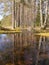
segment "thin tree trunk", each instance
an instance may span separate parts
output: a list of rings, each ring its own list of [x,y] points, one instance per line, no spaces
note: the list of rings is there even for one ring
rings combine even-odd
[[[29,20],[30,22],[29,23],[31,27],[34,27],[34,23],[35,13],[34,9],[35,11],[35,1],[33,0],[31,0],[29,11]]]
[[[22,18],[22,13],[23,5],[24,4],[20,3],[20,27],[22,27],[22,21],[23,23]]]
[[[48,8],[48,0],[46,2],[46,4],[45,15],[44,27],[47,25],[47,20]]]
[[[15,28],[15,0],[12,0],[12,28]]]
[[[42,0],[40,0],[40,18],[41,28],[43,25],[43,21],[42,10]]]
[[[24,28],[24,21],[25,23],[24,16],[24,4],[22,2],[22,25]]]

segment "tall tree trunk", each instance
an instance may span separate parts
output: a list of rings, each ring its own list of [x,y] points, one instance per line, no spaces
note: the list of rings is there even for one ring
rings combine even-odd
[[[46,0],[46,4],[45,15],[44,27],[47,25],[47,20],[48,8],[48,0]]]
[[[15,0],[12,0],[12,28],[15,28]]]
[[[35,22],[34,21],[35,15],[33,14],[34,12],[34,7],[31,7],[31,26],[34,27],[35,26]]]
[[[40,17],[41,29],[43,26],[43,21],[42,10],[42,0],[40,0]]]

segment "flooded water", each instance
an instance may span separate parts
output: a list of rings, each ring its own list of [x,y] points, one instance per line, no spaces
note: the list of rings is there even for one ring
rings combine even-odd
[[[6,65],[6,63],[11,62],[13,62],[13,54],[14,48],[13,50],[14,46],[12,38],[11,40],[12,35],[2,34],[0,34],[0,65]]]
[[[7,48],[10,48],[11,47],[12,49],[13,43],[12,39],[9,38],[11,37],[7,37],[10,35],[2,34],[0,36],[0,50],[5,51],[7,46]]]
[[[37,65],[49,65],[49,37],[46,37],[46,41],[44,42],[42,38],[42,40],[40,50],[38,50],[40,37],[39,36],[35,36],[31,33],[26,32],[28,33],[23,34],[25,33],[18,34],[20,33],[14,34],[0,34],[0,65],[36,65],[36,61],[38,60],[38,61]],[[37,57],[39,51],[39,57],[40,55],[39,60]],[[45,43],[45,47],[44,45]],[[45,51],[44,52],[44,50],[45,50]]]

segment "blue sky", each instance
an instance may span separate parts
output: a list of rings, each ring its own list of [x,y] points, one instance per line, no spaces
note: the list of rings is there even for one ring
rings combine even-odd
[[[0,20],[4,19],[2,18],[4,17],[0,15]]]
[[[4,9],[5,5],[4,7],[4,2],[1,3],[0,1],[0,20],[2,20],[4,16],[9,16],[7,15],[11,14],[10,9],[11,11],[10,6],[11,8],[11,3],[9,2],[7,2],[8,8],[8,10],[5,14]]]
[[[4,7],[4,3],[0,3],[0,20],[4,19],[3,18],[3,15],[4,11],[3,13]]]

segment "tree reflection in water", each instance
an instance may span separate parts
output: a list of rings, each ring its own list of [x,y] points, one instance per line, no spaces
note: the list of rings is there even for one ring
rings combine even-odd
[[[14,36],[9,34],[9,35],[8,34],[6,35],[6,34],[2,34],[0,35],[0,65],[35,65],[37,59],[36,60],[37,52],[38,52],[38,49],[37,48],[38,48],[38,42],[39,40],[35,39],[35,37],[32,36],[33,37],[32,39],[31,42],[30,41],[28,41],[28,44],[30,42],[34,46],[31,46],[30,45],[25,47],[23,46],[22,48],[21,47],[20,48],[16,46],[14,47],[14,42],[13,42],[14,40],[13,39],[14,39]],[[44,54],[43,55],[41,55],[41,60],[38,61],[38,65],[49,65],[49,58],[48,57],[49,55],[46,56],[46,54],[49,54],[47,51],[49,51],[49,46],[48,46],[49,44],[48,45],[46,45],[46,52],[47,52],[45,55],[45,57]],[[16,40],[16,45],[18,42],[17,42],[17,38],[15,39]],[[15,50],[14,48],[17,47]],[[26,38],[29,39],[29,38]],[[48,43],[48,42],[45,42]],[[19,37],[18,37],[19,38]],[[38,38],[39,39],[39,38]],[[33,39],[34,39],[34,40]],[[23,41],[24,41],[24,40]],[[48,40],[47,40],[48,41]],[[41,46],[42,47],[42,46]],[[41,52],[40,52],[41,53]],[[44,57],[43,56],[44,56]],[[43,57],[43,58],[42,57]]]

